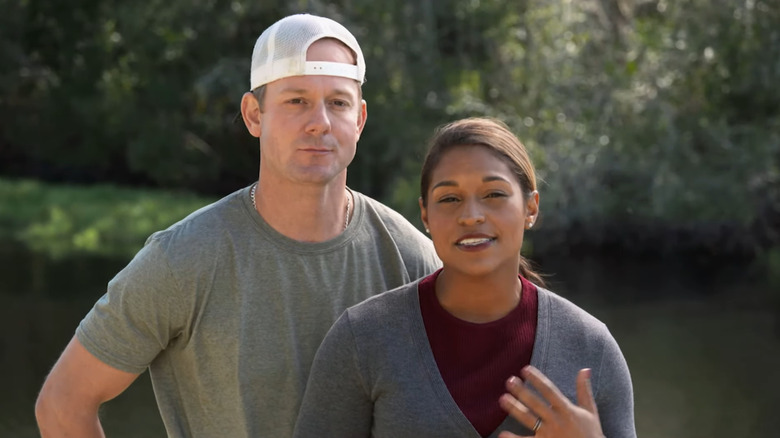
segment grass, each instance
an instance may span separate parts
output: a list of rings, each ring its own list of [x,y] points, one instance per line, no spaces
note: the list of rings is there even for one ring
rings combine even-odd
[[[36,252],[41,252],[56,258],[69,256],[75,253],[128,257],[138,251],[149,235],[174,223],[193,211],[213,201],[193,194],[163,191],[131,189],[108,185],[97,185],[85,186],[48,184],[32,180],[14,180],[0,179],[0,241],[16,241]]]

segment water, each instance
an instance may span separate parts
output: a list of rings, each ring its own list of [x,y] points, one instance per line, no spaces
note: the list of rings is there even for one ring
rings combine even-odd
[[[81,257],[56,261],[26,252],[20,248],[3,243],[0,247],[0,372],[3,377],[0,381],[0,437],[39,437],[34,417],[35,399],[46,375],[73,334],[76,327],[81,319],[101,295],[106,283],[128,261]],[[126,392],[100,409],[105,431],[109,437],[165,437],[164,429],[155,404],[148,373],[144,373]]]
[[[600,259],[583,261],[566,260],[544,266],[561,274],[552,278],[558,290],[606,323],[619,343],[631,370],[635,393],[637,433],[642,438],[776,437],[780,421],[773,408],[780,403],[780,309],[776,303],[777,290],[772,290],[766,277],[740,266],[688,263],[684,260],[645,262],[636,260]]]
[[[645,438],[694,437],[776,437],[780,419],[771,408],[780,403],[780,342],[777,306],[772,305],[770,286],[757,275],[748,275],[741,268],[690,266],[678,261],[653,263],[619,259],[549,259],[542,262],[543,271],[556,274],[549,279],[551,288],[588,310],[607,324],[624,351],[634,382],[638,436]],[[0,386],[0,437],[38,437],[34,416],[34,401],[43,379],[71,337],[78,322],[102,293],[106,283],[127,261],[82,257],[54,261],[6,244],[0,247]],[[146,372],[126,392],[103,407],[100,414],[108,437],[165,437]]]

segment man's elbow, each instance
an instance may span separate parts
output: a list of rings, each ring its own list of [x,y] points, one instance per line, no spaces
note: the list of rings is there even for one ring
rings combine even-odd
[[[58,426],[59,422],[58,418],[64,417],[62,410],[66,404],[58,400],[54,392],[50,387],[49,382],[46,382],[43,387],[38,396],[35,405],[35,415],[38,427],[43,437],[47,437],[47,432],[60,429]]]
[[[54,413],[56,404],[44,385],[44,387],[39,394],[35,403],[35,418],[42,435],[44,436],[45,431],[52,422],[51,419],[55,417]]]
[[[47,381],[40,392],[35,404],[35,416],[40,433],[43,438],[66,436],[84,436],[80,434],[73,435],[68,431],[81,431],[92,428],[91,422],[97,423],[97,408],[93,409],[86,405],[70,398],[63,392],[57,390],[55,385]]]

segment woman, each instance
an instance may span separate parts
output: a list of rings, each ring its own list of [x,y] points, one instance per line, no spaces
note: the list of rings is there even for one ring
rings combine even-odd
[[[534,435],[541,437],[634,437],[633,395],[629,371],[618,346],[604,324],[570,302],[539,286],[544,283],[520,254],[524,231],[532,227],[540,210],[534,168],[523,145],[501,122],[478,118],[458,121],[441,127],[434,136],[422,169],[420,206],[422,219],[444,267],[430,276],[372,298],[347,310],[330,330],[316,356],[296,426],[296,437],[472,437]]]

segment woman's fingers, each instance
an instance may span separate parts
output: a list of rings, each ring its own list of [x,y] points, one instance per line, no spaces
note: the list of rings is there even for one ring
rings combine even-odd
[[[569,408],[570,402],[561,392],[554,383],[549,380],[544,374],[534,367],[529,365],[524,368],[521,373],[525,381],[533,386],[539,393],[546,402],[546,404],[550,406],[555,410],[563,410]],[[532,405],[531,409],[536,409]],[[521,400],[525,402],[522,398]]]
[[[506,386],[509,392],[508,394],[505,394],[500,397],[499,402],[502,408],[523,424],[529,425],[527,424],[533,425],[538,415],[530,410],[524,403],[519,400],[523,391],[527,391],[527,389],[523,387],[523,383],[517,378],[513,376],[507,382]]]
[[[536,394],[518,378],[513,376],[507,382],[506,386],[509,393],[502,396],[499,400],[500,406],[531,431],[539,420],[544,421],[551,418],[552,413],[548,403],[543,400]]]
[[[499,401],[502,407],[513,417],[530,430],[534,431],[537,437],[552,438],[586,438],[603,437],[595,401],[590,383],[591,369],[583,369],[578,372],[576,383],[577,405],[570,401],[562,393],[548,378],[535,368],[528,366],[522,370],[523,382],[514,376],[507,381],[507,388],[510,393],[502,395]],[[506,432],[499,438],[524,438]],[[538,425],[538,430],[534,427]]]
[[[539,417],[532,412],[512,395],[510,394],[505,394],[500,397],[499,402],[500,406],[511,416],[527,427],[529,430],[533,429],[533,426]],[[524,438],[507,431],[504,431],[500,433],[498,438]]]
[[[591,371],[588,367],[579,371],[577,378],[577,395],[578,405],[589,412],[593,414],[598,418],[598,410],[592,391],[591,383],[590,379],[591,375]]]

